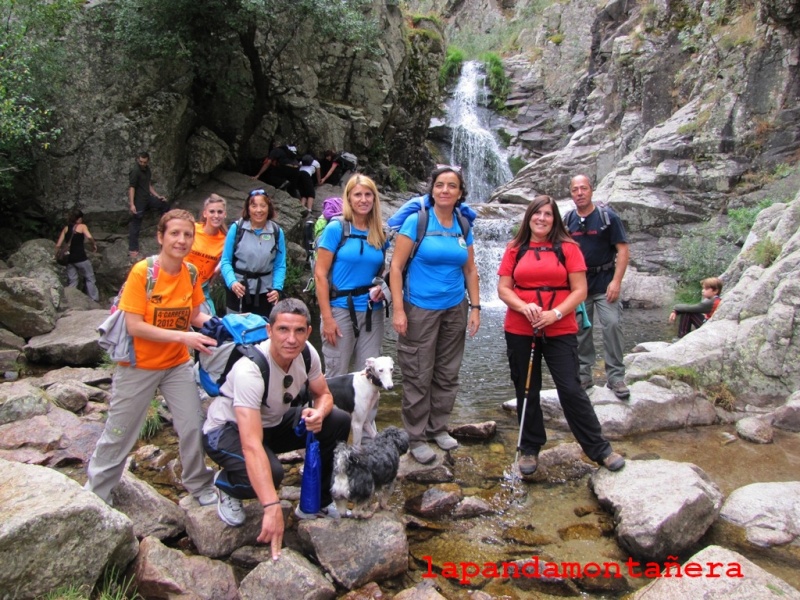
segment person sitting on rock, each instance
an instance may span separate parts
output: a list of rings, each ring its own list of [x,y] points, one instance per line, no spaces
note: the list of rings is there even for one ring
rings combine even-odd
[[[678,337],[682,338],[692,330],[698,328],[708,321],[717,309],[721,301],[720,296],[723,285],[722,279],[715,277],[711,277],[701,280],[702,292],[702,300],[695,304],[677,304],[669,315],[669,322],[672,323],[678,318],[679,325],[678,330]]]
[[[269,367],[269,376],[267,384],[258,365],[250,358],[242,358],[235,363],[221,388],[221,393],[210,406],[203,430],[205,452],[222,468],[215,479],[218,495],[218,516],[229,526],[236,527],[244,524],[246,518],[241,500],[257,498],[264,508],[259,543],[270,543],[273,559],[279,557],[284,529],[284,519],[277,493],[285,472],[276,454],[306,447],[306,436],[295,435],[294,426],[303,418],[307,430],[313,432],[319,442],[322,466],[320,515],[303,513],[298,507],[295,513],[299,518],[338,517],[331,495],[334,449],[338,442],[346,442],[350,431],[350,414],[333,406],[333,399],[323,374],[319,354],[307,341],[311,332],[310,314],[306,305],[298,299],[288,298],[278,302],[271,312],[268,327],[269,339],[255,346],[255,350],[263,355]],[[304,406],[306,381],[313,404]]]

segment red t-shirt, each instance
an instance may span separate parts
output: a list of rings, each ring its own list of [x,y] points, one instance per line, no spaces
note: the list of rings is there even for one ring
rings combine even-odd
[[[499,276],[511,276],[515,284],[514,292],[526,303],[534,302],[541,305],[545,311],[556,307],[571,293],[569,289],[553,291],[539,291],[519,288],[554,287],[569,287],[568,273],[586,271],[586,266],[579,245],[568,242],[562,242],[562,248],[567,268],[559,262],[556,253],[552,251],[541,251],[537,254],[533,249],[544,247],[551,248],[552,244],[548,242],[532,244],[517,265],[516,259],[519,248],[510,246],[506,249],[498,271]],[[523,314],[508,308],[504,324],[504,330],[510,333],[520,335],[529,335],[533,333],[530,323]],[[562,319],[545,328],[544,334],[551,337],[577,333],[578,328],[574,312],[564,314]]]

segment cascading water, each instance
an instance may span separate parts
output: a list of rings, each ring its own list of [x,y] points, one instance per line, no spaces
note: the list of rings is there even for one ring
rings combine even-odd
[[[452,131],[451,152],[451,164],[461,166],[464,174],[470,203],[486,202],[494,189],[511,180],[513,176],[508,166],[507,161],[494,135],[489,128],[490,110],[486,108],[488,90],[485,85],[485,76],[479,62],[469,61],[463,65],[461,75],[453,95],[448,104],[448,112],[447,123]]]

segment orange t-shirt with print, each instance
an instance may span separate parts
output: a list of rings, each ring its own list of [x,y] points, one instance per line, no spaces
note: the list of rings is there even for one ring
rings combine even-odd
[[[143,260],[133,266],[126,282],[118,308],[129,313],[143,315],[145,322],[164,329],[183,331],[189,331],[192,310],[204,302],[204,296],[199,279],[193,289],[188,267],[183,263],[180,272],[173,276],[160,268],[149,301],[147,300],[146,287],[147,261]],[[133,336],[135,356],[135,367],[150,370],[162,370],[171,368],[187,362],[190,358],[187,346],[179,342],[157,342]]]
[[[204,224],[200,223],[195,223],[195,234],[192,248],[186,260],[197,268],[199,273],[199,282],[202,284],[211,279],[222,255],[226,237],[225,233],[219,231],[213,235],[209,234],[204,231]]]

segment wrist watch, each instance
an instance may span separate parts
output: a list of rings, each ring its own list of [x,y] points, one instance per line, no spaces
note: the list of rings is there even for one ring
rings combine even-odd
[[[554,314],[555,312],[556,318],[557,320],[561,320],[563,316],[562,312],[557,309],[553,309]]]

